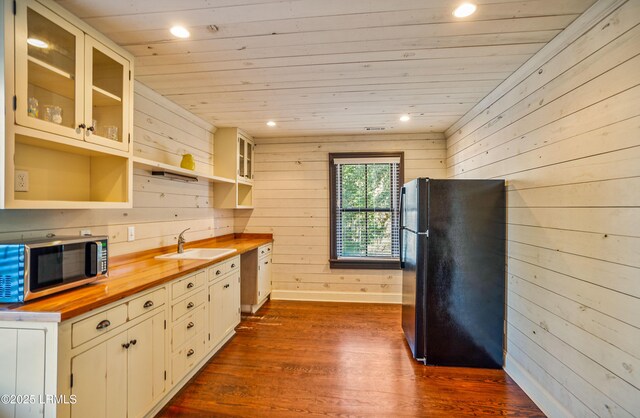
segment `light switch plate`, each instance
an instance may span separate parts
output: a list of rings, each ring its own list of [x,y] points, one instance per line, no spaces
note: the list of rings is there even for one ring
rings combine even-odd
[[[128,228],[128,232],[127,241],[134,241],[135,239],[135,227],[133,226],[129,226]]]

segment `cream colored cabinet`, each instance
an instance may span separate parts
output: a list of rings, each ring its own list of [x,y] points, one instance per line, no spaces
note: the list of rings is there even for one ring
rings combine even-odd
[[[15,31],[15,92],[16,124],[23,126],[128,152],[130,143],[130,129],[131,97],[130,61],[38,2],[30,0],[16,2]]]
[[[218,208],[233,208],[240,209],[253,207],[253,186],[255,166],[255,144],[253,138],[238,128],[218,128],[214,135],[214,157],[215,175],[235,180],[234,184],[214,184],[214,205]]]
[[[105,341],[71,358],[71,395],[75,395],[77,403],[71,405],[71,417],[138,417],[146,413],[165,392],[164,367],[165,359],[164,312],[159,312],[136,325],[111,337]]]
[[[228,267],[231,263],[234,267],[225,269],[227,273],[221,277],[217,277],[213,273],[213,280],[209,287],[209,346],[216,346],[230,334],[240,322],[240,272],[239,267],[240,263],[239,256],[226,263]],[[217,272],[221,270],[215,265],[211,270]]]
[[[255,313],[267,300],[271,292],[271,268],[272,244],[271,243],[259,247],[257,250],[248,252],[242,255],[241,264],[241,308],[242,312]]]

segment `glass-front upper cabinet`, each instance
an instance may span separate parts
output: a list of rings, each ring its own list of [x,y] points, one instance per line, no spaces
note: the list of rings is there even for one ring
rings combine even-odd
[[[125,151],[129,149],[130,85],[130,65],[129,61],[42,5],[32,0],[17,1],[15,25],[16,87],[16,124]]]
[[[32,1],[17,2],[15,39],[16,45],[16,122],[21,125],[82,140],[84,133],[78,126],[82,123],[82,113],[84,65],[82,54],[82,45],[84,41],[84,33],[40,4]]]
[[[243,181],[248,182],[252,182],[254,170],[254,145],[252,141],[247,138],[240,132],[238,134],[238,178]]]
[[[91,71],[87,72],[85,82],[88,87],[85,91],[85,103],[86,135],[87,141],[123,150],[128,150],[129,105],[128,101],[129,79],[129,62],[119,55],[87,35],[85,39],[85,59],[90,65]]]

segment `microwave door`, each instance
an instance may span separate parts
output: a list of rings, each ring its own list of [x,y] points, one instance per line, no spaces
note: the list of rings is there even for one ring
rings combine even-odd
[[[63,251],[61,246],[53,246],[51,247],[42,247],[30,248],[28,252],[29,267],[28,274],[29,291],[34,292],[63,283]]]

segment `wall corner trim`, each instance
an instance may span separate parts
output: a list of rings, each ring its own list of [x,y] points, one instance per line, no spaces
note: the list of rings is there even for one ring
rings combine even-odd
[[[629,0],[600,0],[595,3],[520,67],[457,121],[445,131],[445,137],[449,138],[458,130],[495,103],[505,94],[513,89],[530,75],[576,40],[608,15],[628,1]]]
[[[505,360],[505,365],[504,370],[533,401],[542,411],[547,417],[560,418],[573,418],[574,416],[558,402],[548,390],[538,383],[536,379],[518,362],[507,352]]]

